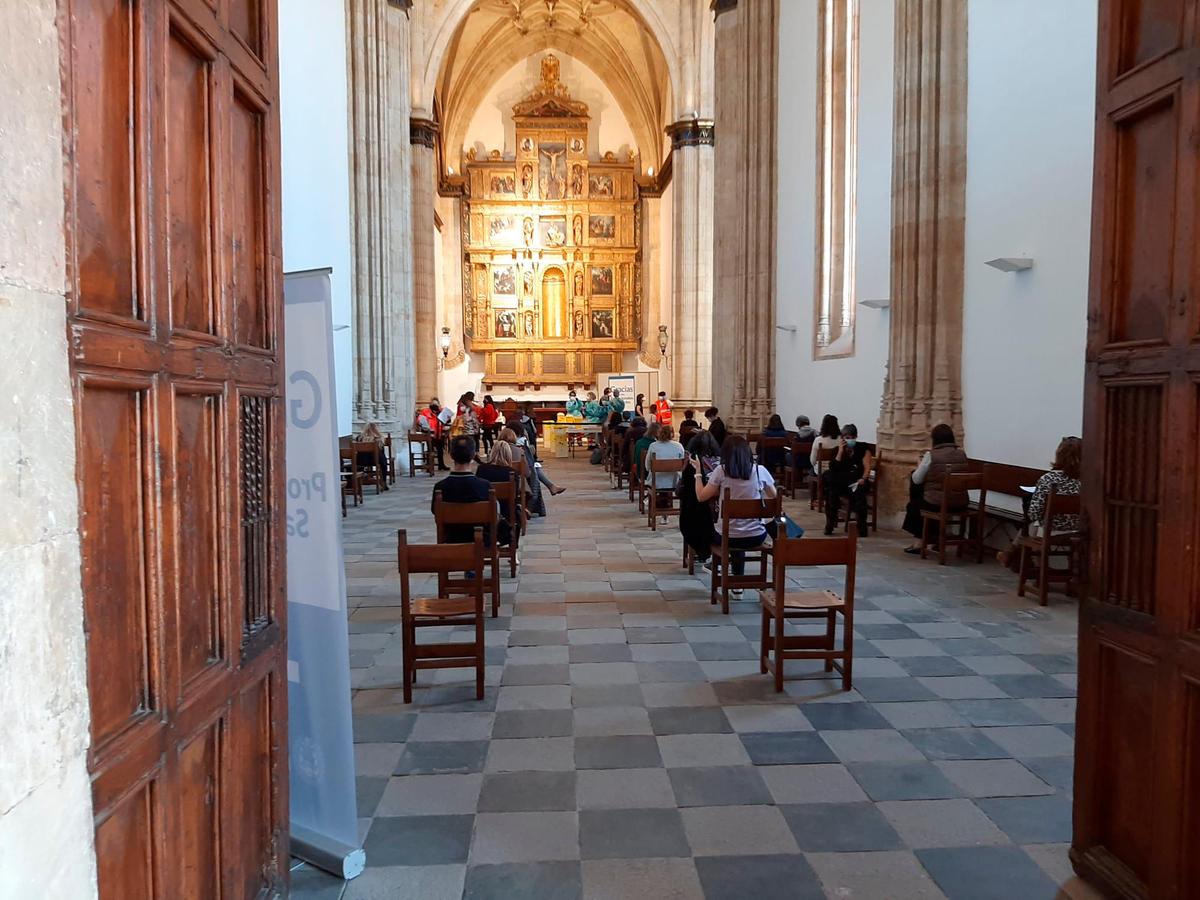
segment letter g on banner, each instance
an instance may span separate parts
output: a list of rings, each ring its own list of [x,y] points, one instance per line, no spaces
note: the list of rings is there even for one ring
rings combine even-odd
[[[290,384],[304,383],[308,385],[311,391],[311,400],[308,405],[303,399],[297,398],[289,401],[291,419],[296,428],[309,429],[319,420],[322,409],[322,398],[320,388],[316,379],[310,372],[303,370],[298,370],[289,377]],[[311,407],[310,411],[306,417],[301,411],[307,406]]]

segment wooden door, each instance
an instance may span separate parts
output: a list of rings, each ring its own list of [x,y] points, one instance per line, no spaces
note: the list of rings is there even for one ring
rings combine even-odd
[[[1200,527],[1200,442],[1200,255],[1197,251],[1198,173],[1200,164],[1200,0],[1101,0],[1092,266],[1086,379],[1084,501],[1090,536],[1090,585],[1080,622],[1080,666],[1073,858],[1080,873],[1121,897],[1200,898],[1200,605],[1197,601]]]
[[[281,278],[275,9],[273,0],[61,0],[59,25],[64,61],[70,352],[74,386],[91,729],[90,763],[101,898],[237,899],[281,894],[286,883],[286,773],[281,378]]]

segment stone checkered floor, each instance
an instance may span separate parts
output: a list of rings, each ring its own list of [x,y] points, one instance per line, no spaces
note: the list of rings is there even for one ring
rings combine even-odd
[[[550,502],[550,516],[530,526],[518,579],[505,578],[501,616],[488,622],[487,694],[477,703],[467,670],[424,672],[412,706],[402,705],[395,531],[405,526],[414,542],[432,540],[428,478],[402,479],[391,492],[368,498],[344,520],[359,808],[369,870],[347,886],[301,864],[293,873],[293,896],[308,898],[848,898],[1077,898],[1097,896],[1071,875],[1066,850],[1070,835],[1076,665],[1075,604],[1056,594],[1046,611],[1016,596],[1013,576],[993,563],[939,566],[902,555],[903,535],[887,532],[860,545],[854,692],[801,663],[790,664],[786,694],[777,695],[757,667],[757,596],[749,591],[727,617],[709,604],[704,572],[690,578],[679,564],[681,542],[674,524],[654,534],[600,470],[580,461],[555,460],[549,470],[570,491]],[[804,586],[834,585],[837,574],[813,569],[795,577]],[[821,527],[804,503],[788,506],[808,528]]]

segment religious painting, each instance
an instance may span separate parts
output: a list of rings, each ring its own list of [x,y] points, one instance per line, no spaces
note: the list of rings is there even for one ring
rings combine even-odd
[[[514,266],[509,265],[507,266],[498,266],[493,268],[493,294],[516,295],[516,272]]]
[[[520,144],[521,151],[525,153],[532,153],[534,146],[533,137],[528,137],[523,138]]]
[[[576,310],[574,317],[574,337],[581,340],[586,338],[586,318],[583,310]]]
[[[592,174],[589,178],[589,193],[592,198],[610,198],[614,196],[614,185],[613,176],[606,174]]]
[[[516,192],[516,178],[515,174],[507,173],[502,174],[492,175],[490,183],[490,190],[493,195],[510,196],[514,196]]]
[[[616,233],[616,220],[615,216],[609,215],[593,215],[589,217],[589,237],[594,239],[609,240],[615,239]]]
[[[571,190],[572,196],[579,197],[583,195],[584,191],[584,170],[582,164],[576,163],[571,166]]]
[[[593,267],[591,271],[592,279],[592,295],[612,295],[614,283],[613,278],[613,267],[603,266],[601,267]]]
[[[578,154],[583,152],[585,147],[584,140],[581,138],[576,137],[571,140],[570,145],[571,152]]]
[[[523,197],[528,198],[534,186],[534,170],[532,164],[526,163],[521,167],[521,188]]]
[[[572,230],[573,234],[573,243],[578,246],[583,244],[583,234],[582,215],[576,215],[573,220],[573,226]]]
[[[614,315],[613,310],[604,309],[600,310],[593,310],[591,315],[592,329],[592,339],[605,339],[614,337]]]
[[[555,247],[562,246],[566,241],[566,217],[544,217],[539,220],[542,246]]]
[[[491,218],[489,225],[489,233],[490,239],[493,244],[500,243],[507,243],[512,240],[515,224],[515,219],[511,216],[496,216]]]
[[[567,177],[566,146],[561,143],[544,143],[540,146],[539,157],[539,182],[542,199],[555,200],[564,199],[566,195]]]
[[[585,292],[585,279],[582,271],[577,270],[574,275],[574,295],[581,298]]]
[[[523,221],[523,233],[524,241],[527,246],[533,243],[535,231],[533,217],[525,217]]]
[[[513,338],[517,336],[517,319],[518,313],[514,311],[497,311],[495,322],[495,336],[498,338]]]

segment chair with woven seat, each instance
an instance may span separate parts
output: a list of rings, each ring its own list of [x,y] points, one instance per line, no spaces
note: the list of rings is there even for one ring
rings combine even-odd
[[[729,614],[729,595],[731,590],[751,589],[762,590],[771,586],[768,576],[768,562],[771,555],[772,539],[768,536],[762,545],[746,550],[730,547],[730,526],[734,519],[756,519],[773,522],[781,516],[782,498],[777,494],[772,498],[741,500],[731,499],[730,489],[725,487],[720,503],[720,542],[712,545],[710,596],[710,603],[716,605],[719,591],[722,613]],[[758,566],[758,573],[737,575],[732,572],[732,557],[733,553],[743,553],[743,565],[752,563]]]
[[[837,671],[842,677],[843,691],[852,690],[854,596],[857,540],[857,523],[851,523],[846,537],[789,539],[783,534],[773,543],[773,586],[760,592],[762,613],[760,651],[760,672],[773,672],[776,692],[782,692],[784,684],[784,664],[786,660],[823,660],[825,672]],[[788,567],[845,566],[844,591],[788,589],[787,581]],[[797,622],[824,621],[824,634],[785,634],[787,621]],[[840,614],[843,622],[842,645],[837,644],[837,619]]]
[[[498,527],[498,513],[495,489],[489,491],[489,500],[468,503],[446,502],[437,490],[434,496],[433,507],[438,544],[446,544],[446,526],[475,526],[483,530],[485,549],[485,563],[490,567],[484,590],[491,598],[491,614],[494,619],[498,614],[500,597],[499,550],[497,537]],[[444,573],[438,577],[439,597],[471,592],[474,578],[455,579]]]
[[[660,459],[652,457],[648,459],[645,489],[647,501],[645,509],[648,517],[647,526],[656,531],[659,517],[679,517],[680,511],[673,485],[668,488],[659,488],[656,484],[656,475],[674,474],[677,481],[685,466],[686,459]]]
[[[1039,603],[1042,607],[1048,605],[1048,592],[1051,583],[1061,583],[1069,596],[1077,577],[1077,566],[1081,537],[1077,531],[1055,532],[1052,524],[1062,516],[1078,517],[1081,507],[1081,496],[1059,494],[1052,485],[1047,497],[1040,535],[1022,535],[1018,540],[1019,556],[1019,577],[1018,596],[1025,596],[1026,583],[1031,577],[1030,566],[1035,563]],[[1066,561],[1066,568],[1053,568],[1051,562],[1060,558]]]
[[[961,557],[964,546],[975,549],[977,562],[982,564],[984,553],[984,529],[986,514],[986,489],[983,472],[951,472],[946,475],[943,483],[941,504],[936,510],[922,509],[921,559],[928,558],[929,535],[932,524],[938,525],[937,547],[940,565],[946,565],[948,547],[956,547],[956,554]],[[949,504],[952,496],[964,496],[973,489],[981,492],[977,508],[952,508]],[[957,528],[957,533],[952,533],[952,528]]]
[[[401,589],[401,623],[403,658],[403,702],[412,703],[412,689],[418,669],[451,668],[475,668],[477,701],[484,698],[485,645],[484,640],[484,576],[485,558],[482,531],[477,529],[472,544],[418,545],[408,543],[406,530],[398,530],[398,565]],[[456,596],[443,595],[441,591],[433,598],[412,598],[411,576],[423,574],[437,574],[440,582],[444,576],[461,572],[472,573],[473,577],[458,580],[460,585],[469,585],[469,590],[460,590]],[[473,641],[467,642],[417,643],[417,628],[448,627],[454,628],[471,626],[474,630]]]

